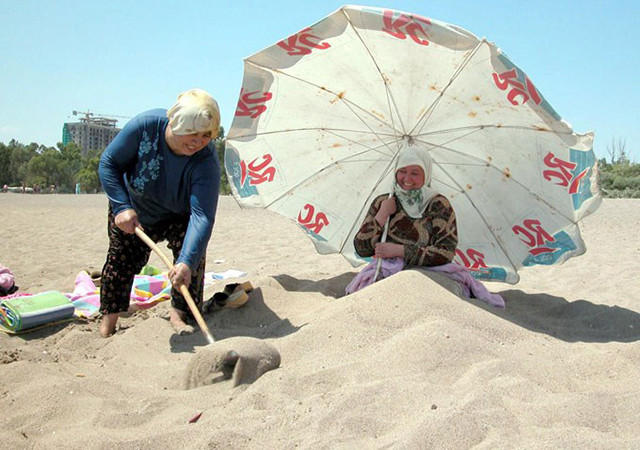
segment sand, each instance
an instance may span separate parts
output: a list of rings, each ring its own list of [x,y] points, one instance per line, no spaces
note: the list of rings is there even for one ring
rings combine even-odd
[[[222,197],[207,255],[207,271],[244,270],[255,287],[245,307],[212,312],[205,318],[216,340],[245,336],[264,340],[280,352],[281,364],[252,383],[233,387],[231,380],[189,390],[180,386],[190,360],[207,345],[202,333],[179,337],[171,332],[167,303],[120,321],[118,333],[108,339],[99,338],[96,321],[78,321],[20,335],[0,334],[0,447],[16,449],[303,448],[536,448],[617,449],[640,448],[640,284],[637,267],[640,259],[640,200],[605,200],[599,211],[580,225],[588,252],[561,265],[523,270],[518,285],[488,283],[489,290],[503,294],[507,304],[505,311],[454,295],[421,273],[407,270],[345,298],[341,293],[357,271],[338,255],[318,255],[307,237],[291,221],[263,210],[241,210],[231,197]],[[12,269],[21,291],[33,293],[49,290],[69,292],[80,269],[100,270],[106,253],[106,198],[101,195],[28,195],[0,194],[1,224],[0,263]],[[162,261],[153,255],[150,262],[162,268]]]

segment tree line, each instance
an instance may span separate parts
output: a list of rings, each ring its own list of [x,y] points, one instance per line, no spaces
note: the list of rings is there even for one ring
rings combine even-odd
[[[28,187],[30,191],[38,187],[44,192],[49,192],[52,185],[59,193],[72,193],[76,191],[76,184],[80,183],[81,192],[92,193],[102,192],[98,174],[98,167],[101,151],[90,151],[83,155],[79,146],[74,143],[64,144],[58,143],[56,147],[48,147],[34,143],[24,145],[12,139],[8,144],[0,143],[0,186]],[[610,162],[603,158],[599,160],[599,186],[604,197],[615,198],[640,198],[640,164],[631,162],[626,149],[626,143],[619,141],[608,148]],[[224,130],[221,126],[219,137],[214,142],[221,164],[224,159],[224,149],[225,145]],[[223,168],[221,183],[221,194],[229,194],[230,190],[226,174]]]
[[[35,143],[24,145],[13,139],[7,144],[0,142],[0,186],[4,186],[28,189],[29,192],[49,192],[53,190],[59,193],[74,193],[78,183],[82,193],[97,193],[102,191],[98,173],[98,167],[102,150],[92,150],[83,154],[81,148],[75,143],[63,144],[59,143],[54,147],[48,147]],[[224,130],[221,126],[219,136],[214,142],[218,156],[222,164],[225,144],[224,135]],[[222,169],[221,194],[229,194],[230,190],[225,171]]]
[[[599,161],[599,184],[600,190],[605,198],[640,198],[640,164],[631,162],[627,159],[618,160],[611,162],[607,162],[604,158]]]
[[[605,158],[599,160],[599,183],[600,189],[604,197],[615,198],[640,198],[640,164],[633,163],[630,158],[625,139],[613,137],[606,149],[610,159],[609,163]]]

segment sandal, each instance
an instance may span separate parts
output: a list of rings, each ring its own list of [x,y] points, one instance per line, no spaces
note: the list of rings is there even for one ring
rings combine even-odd
[[[203,303],[202,309],[203,313],[208,313],[214,310],[227,308],[236,309],[242,307],[247,302],[249,298],[246,292],[242,290],[237,291],[230,294],[230,295],[225,292],[217,292],[209,299]]]
[[[249,293],[253,291],[253,287],[250,281],[246,281],[241,283],[231,283],[226,285],[223,292],[229,295],[237,292],[242,291]]]
[[[91,271],[90,274],[91,279],[95,285],[96,287],[100,287],[101,283],[101,272],[99,271]]]

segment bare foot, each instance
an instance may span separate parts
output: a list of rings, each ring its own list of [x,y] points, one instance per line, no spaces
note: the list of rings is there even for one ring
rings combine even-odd
[[[103,315],[99,328],[100,335],[104,338],[107,338],[114,334],[116,329],[116,325],[118,320],[119,314],[117,313],[113,313],[111,314],[107,314]]]
[[[196,331],[193,326],[187,324],[186,321],[187,314],[172,307],[170,310],[170,316],[169,320],[175,332],[180,335],[192,334]]]

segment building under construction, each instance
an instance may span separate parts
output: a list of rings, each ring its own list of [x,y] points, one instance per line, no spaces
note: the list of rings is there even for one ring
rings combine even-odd
[[[116,125],[118,120],[105,117],[97,116],[89,112],[85,112],[84,117],[80,117],[79,122],[65,123],[63,127],[62,138],[62,143],[65,144],[72,142],[76,143],[82,150],[82,154],[84,155],[93,150],[103,151],[110,142],[114,139],[120,130]],[[78,115],[78,111],[73,111],[73,115]]]

